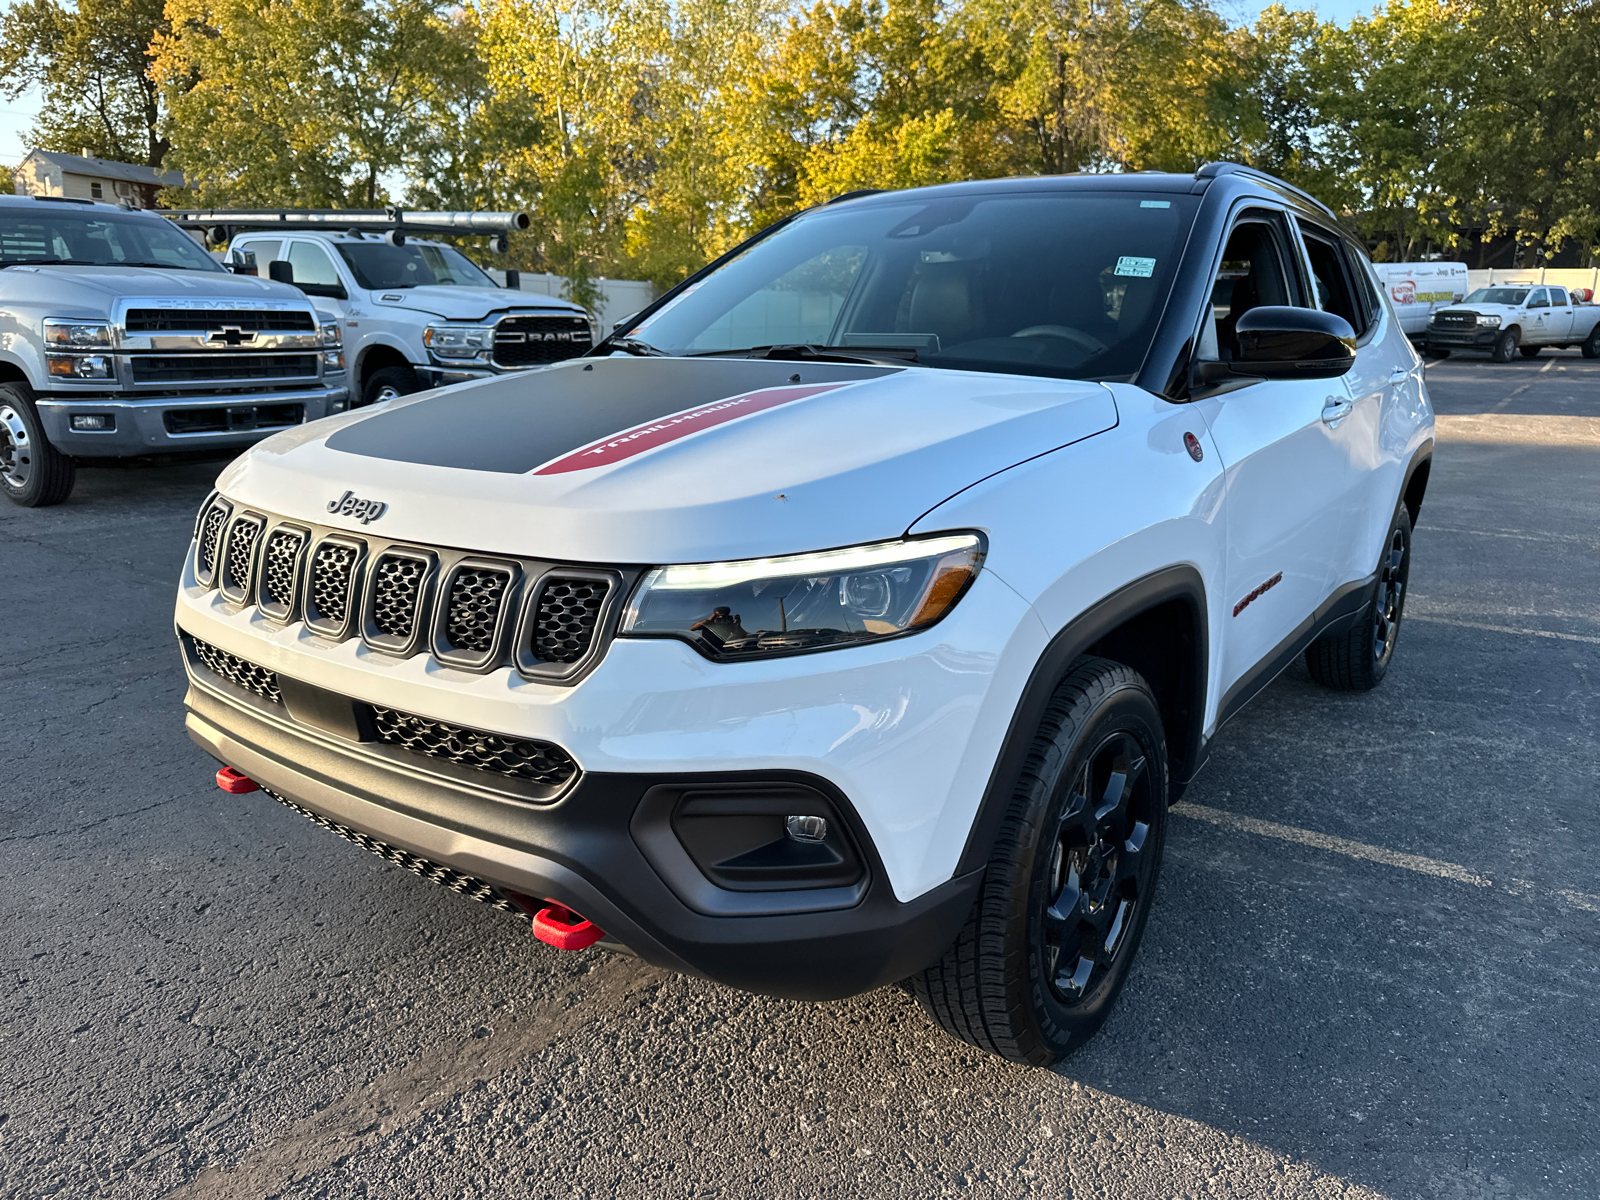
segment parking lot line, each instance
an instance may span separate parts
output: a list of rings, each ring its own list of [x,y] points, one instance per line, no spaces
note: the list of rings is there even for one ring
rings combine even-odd
[[[1600,645],[1600,636],[1574,634],[1547,630],[1513,627],[1408,612],[1407,618],[1412,621],[1492,632]]]
[[[1242,831],[1338,853],[1348,856],[1486,888],[1493,887],[1493,881],[1460,865],[1349,840],[1311,830],[1270,822],[1186,801],[1174,807],[1171,812]]]

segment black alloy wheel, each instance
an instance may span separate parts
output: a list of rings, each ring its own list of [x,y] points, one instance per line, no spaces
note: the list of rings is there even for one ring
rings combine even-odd
[[[1333,690],[1356,691],[1372,690],[1384,679],[1392,662],[1403,617],[1409,575],[1412,526],[1404,504],[1398,507],[1387,534],[1377,568],[1371,598],[1354,625],[1342,633],[1318,638],[1305,652],[1306,666],[1314,681]]]
[[[1119,731],[1108,736],[1086,759],[1076,781],[1063,798],[1045,885],[1038,907],[1040,971],[1058,1002],[1069,1008],[1092,1000],[1104,985],[1138,920],[1140,905],[1148,905],[1154,891],[1154,856],[1146,853],[1158,805],[1166,802],[1154,796],[1148,757],[1130,732]]]
[[[1137,671],[1107,659],[1084,657],[1058,685],[1042,715],[992,848],[977,901],[964,928],[940,960],[908,982],[923,1009],[951,1035],[1011,1061],[1046,1067],[1086,1043],[1108,1019],[1133,964],[1155,897],[1167,827],[1168,773],[1162,717],[1152,691]]]

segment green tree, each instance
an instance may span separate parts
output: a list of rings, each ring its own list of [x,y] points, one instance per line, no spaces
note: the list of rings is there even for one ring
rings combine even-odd
[[[11,7],[0,24],[0,95],[13,102],[35,85],[41,90],[43,105],[31,137],[38,148],[78,153],[85,149],[100,157],[161,168],[171,145],[162,129],[162,96],[146,52],[152,40],[164,27],[163,0],[23,0]]]
[[[390,200],[385,180],[426,142],[435,114],[471,67],[471,39],[455,36],[432,0],[168,0],[169,27],[153,43],[156,76],[166,90],[174,162],[185,170],[201,202],[323,206],[374,206]]]

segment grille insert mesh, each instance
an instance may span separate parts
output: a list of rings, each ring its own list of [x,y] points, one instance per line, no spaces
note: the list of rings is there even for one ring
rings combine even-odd
[[[234,521],[227,541],[225,578],[222,582],[224,590],[242,594],[247,592],[250,584],[254,550],[263,527],[262,522],[254,518],[242,517]]]
[[[482,654],[492,649],[501,609],[512,574],[504,569],[469,567],[458,570],[451,581],[446,624],[446,638],[450,645],[459,650]]]
[[[533,658],[543,662],[570,664],[576,662],[587,653],[593,641],[598,617],[610,587],[610,582],[576,577],[553,577],[544,584],[539,597],[533,643]]]
[[[215,571],[217,544],[228,513],[227,507],[219,503],[213,505],[207,512],[202,523],[199,536],[198,553],[202,571],[209,576]]]
[[[426,563],[410,556],[385,555],[380,558],[372,578],[373,596],[372,621],[380,633],[399,639],[409,639],[414,633],[421,600],[421,592],[427,569]]]
[[[287,611],[293,607],[295,577],[299,558],[306,536],[298,531],[279,529],[268,538],[263,556],[259,589],[259,599],[262,604],[276,607],[279,611]]]
[[[197,657],[208,670],[236,686],[275,703],[283,703],[276,673],[211,645],[195,637],[192,641]]]
[[[326,542],[317,548],[312,565],[311,594],[316,614],[326,621],[335,624],[343,624],[348,616],[354,564],[357,558],[357,550],[344,544]]]
[[[577,764],[560,748],[550,743],[512,738],[460,727],[375,705],[370,707],[378,741],[431,757],[518,779],[553,787],[564,785],[578,774]]]
[[[369,851],[388,862],[458,894],[505,912],[522,915],[520,909],[491,884],[387,843],[325,817],[266,788],[261,788],[265,794],[326,830]]]

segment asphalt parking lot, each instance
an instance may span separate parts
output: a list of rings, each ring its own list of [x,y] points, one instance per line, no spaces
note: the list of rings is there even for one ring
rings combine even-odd
[[[1428,368],[1441,438],[1415,544],[1411,595],[1394,671],[1374,694],[1332,695],[1291,670],[1230,725],[1175,820],[1158,906],[1121,1005],[1099,1040],[1054,1071],[1023,1070],[946,1039],[897,988],[821,1007],[742,995],[598,951],[563,955],[531,939],[525,924],[432,887],[261,797],[223,795],[181,725],[183,679],[171,631],[171,595],[193,516],[219,466],[88,470],[65,507],[0,512],[0,928],[7,984],[0,1022],[7,1087],[0,1101],[0,1193],[7,1197],[1017,1197],[1593,1197],[1600,1194],[1600,700],[1600,364],[1564,352],[1502,366],[1454,358]]]

